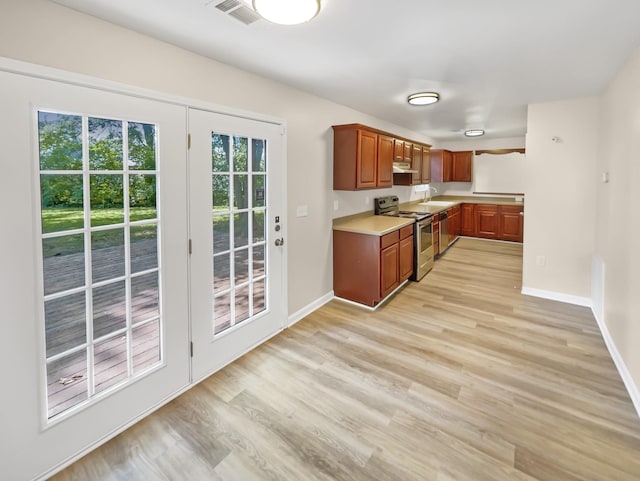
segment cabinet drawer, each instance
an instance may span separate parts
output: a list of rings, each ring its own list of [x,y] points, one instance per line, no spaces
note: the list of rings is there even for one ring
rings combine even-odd
[[[400,237],[399,236],[399,230],[394,231],[394,232],[381,236],[381,249],[384,249],[389,246],[393,244],[398,243]]]
[[[413,235],[414,230],[414,226],[413,225],[409,225],[404,227],[400,229],[400,239],[404,239],[412,235]]]
[[[523,206],[510,206],[504,205],[500,207],[502,213],[515,213],[520,214],[518,213],[523,212]]]

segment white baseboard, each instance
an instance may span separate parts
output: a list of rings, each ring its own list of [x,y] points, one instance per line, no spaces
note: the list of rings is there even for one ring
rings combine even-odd
[[[638,415],[640,418],[640,389],[636,385],[610,334],[604,319],[599,316],[595,309],[593,309],[593,313],[609,352],[623,381]]]
[[[570,295],[556,292],[524,287],[521,289],[521,294],[530,296],[553,300],[575,305],[592,308],[592,302],[591,298]]]
[[[325,304],[330,301],[334,298],[334,293],[332,290],[328,293],[304,307],[288,317],[288,327],[290,327],[305,317],[321,307]]]

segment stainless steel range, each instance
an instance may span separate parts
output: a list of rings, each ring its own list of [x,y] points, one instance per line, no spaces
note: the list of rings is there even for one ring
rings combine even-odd
[[[433,268],[434,262],[433,225],[433,214],[415,212],[411,211],[401,211],[399,208],[399,200],[397,196],[387,196],[374,199],[374,213],[377,215],[384,215],[398,217],[415,218],[414,237],[414,272],[410,279],[418,281]]]

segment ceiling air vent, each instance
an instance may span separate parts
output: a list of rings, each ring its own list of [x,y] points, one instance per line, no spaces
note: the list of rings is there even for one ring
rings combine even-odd
[[[243,2],[239,0],[225,0],[215,5],[215,8],[225,13],[246,25],[250,25],[261,18],[254,10],[250,8]]]

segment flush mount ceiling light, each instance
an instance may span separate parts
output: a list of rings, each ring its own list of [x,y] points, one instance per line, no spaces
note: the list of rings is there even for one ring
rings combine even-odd
[[[438,93],[434,92],[418,92],[420,93],[415,93],[408,96],[407,100],[409,104],[418,106],[429,105],[438,102],[440,97]]]
[[[476,130],[469,130],[465,131],[464,135],[468,137],[477,137],[482,136],[486,133],[485,132],[484,130],[478,130],[480,129]]]
[[[284,25],[292,25],[304,23],[314,18],[319,12],[321,7],[320,0],[252,0],[253,7],[256,12],[265,19],[271,22]]]

